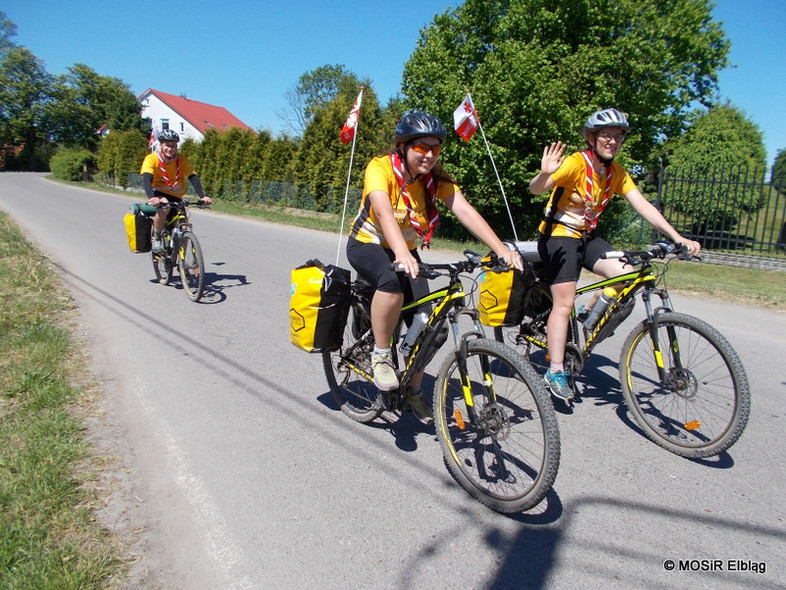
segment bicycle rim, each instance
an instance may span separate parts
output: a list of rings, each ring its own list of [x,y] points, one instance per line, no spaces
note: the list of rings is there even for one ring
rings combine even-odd
[[[516,353],[500,343],[485,339],[476,339],[468,343],[466,360],[476,417],[472,419],[467,407],[459,372],[457,353],[447,359],[441,368],[435,386],[434,411],[437,431],[447,468],[455,479],[469,494],[488,507],[502,513],[524,512],[541,502],[553,485],[559,467],[560,445],[558,425],[550,399],[538,376]],[[490,373],[485,375],[481,365],[487,361]],[[487,385],[490,381],[493,385],[494,400]]]
[[[727,449],[737,441],[746,426],[750,409],[750,392],[747,377],[737,353],[719,332],[701,320],[683,314],[669,313],[658,316],[658,335],[662,353],[662,361],[671,382],[668,386],[661,383],[658,372],[647,323],[643,323],[629,335],[623,347],[620,365],[620,377],[625,401],[633,418],[648,438],[675,454],[689,458],[702,458],[716,455]],[[675,366],[674,357],[670,350],[669,329],[676,334],[682,368]]]
[[[352,419],[362,423],[368,423],[377,418],[384,410],[378,391],[372,380],[371,355],[373,348],[373,341],[368,331],[358,324],[362,323],[370,325],[367,315],[359,304],[353,303],[343,334],[343,343],[340,349],[336,351],[323,353],[323,365],[332,396],[342,411]]]
[[[181,237],[178,255],[181,280],[183,286],[189,299],[195,302],[199,301],[203,293],[204,287],[204,262],[201,247],[195,235],[189,231],[185,231]]]

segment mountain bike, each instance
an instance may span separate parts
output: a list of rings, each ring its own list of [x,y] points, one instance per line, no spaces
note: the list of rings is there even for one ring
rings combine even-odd
[[[729,448],[739,439],[748,421],[751,400],[748,379],[740,358],[729,342],[713,327],[698,318],[674,311],[665,282],[670,261],[694,259],[683,245],[661,241],[647,250],[607,253],[606,258],[616,257],[637,268],[629,273],[577,288],[577,297],[612,285],[618,292],[595,325],[588,329],[579,319],[574,306],[568,328],[565,365],[570,374],[569,383],[577,395],[576,380],[595,347],[611,335],[631,313],[639,295],[644,304],[647,317],[632,330],[622,346],[619,371],[624,401],[635,422],[649,439],[673,453],[688,458],[702,458],[717,455]],[[533,282],[523,297],[524,318],[518,326],[494,328],[496,339],[514,346],[542,373],[548,368],[546,327],[552,303],[549,286],[544,280],[536,242],[519,242],[514,245],[524,259]]]
[[[374,288],[361,280],[352,283],[350,309],[340,349],[323,355],[323,364],[332,395],[343,412],[356,421],[369,423],[386,411],[398,412],[405,408],[407,387],[411,378],[423,371],[452,332],[455,347],[442,364],[434,385],[433,405],[436,429],[447,468],[463,489],[486,506],[501,513],[521,512],[538,504],[552,487],[559,467],[560,441],[556,416],[545,387],[536,373],[515,351],[499,342],[485,338],[475,309],[465,305],[466,294],[460,276],[486,264],[499,264],[492,260],[486,263],[475,253],[466,251],[465,260],[443,264],[421,264],[421,274],[427,278],[448,277],[448,284],[415,301],[405,305],[391,344],[394,363],[402,366],[399,389],[383,392],[374,387],[371,360],[374,344],[370,318],[370,305]],[[430,309],[426,324],[414,343],[409,356],[401,358],[396,347],[408,313]],[[475,327],[463,333],[458,322],[464,315]]]
[[[186,199],[181,199],[174,202],[166,203],[160,206],[171,210],[161,236],[164,249],[159,252],[152,252],[152,260],[155,274],[160,284],[167,285],[171,281],[173,270],[178,267],[182,285],[190,301],[198,302],[203,295],[205,275],[205,268],[201,246],[192,228],[188,207],[194,205],[200,208],[207,208],[199,201],[193,203]]]

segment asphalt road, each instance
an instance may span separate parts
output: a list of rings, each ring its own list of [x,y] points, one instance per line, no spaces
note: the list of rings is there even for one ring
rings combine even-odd
[[[128,540],[136,556],[127,588],[206,589],[310,589],[707,588],[786,588],[784,408],[786,401],[786,314],[685,297],[675,297],[677,309],[709,321],[730,339],[747,367],[754,403],[746,432],[729,452],[711,460],[691,461],[673,455],[645,439],[625,415],[617,375],[619,348],[634,319],[600,347],[587,370],[585,396],[571,414],[559,414],[563,456],[555,487],[544,502],[531,512],[509,518],[489,511],[464,493],[446,472],[433,428],[423,427],[409,415],[369,426],[357,425],[335,409],[318,358],[297,350],[288,343],[289,270],[312,257],[335,262],[338,236],[196,211],[192,218],[206,257],[208,290],[202,304],[190,303],[178,285],[157,285],[149,256],[129,252],[121,218],[134,199],[54,184],[40,175],[1,173],[0,204],[52,260],[79,306],[77,332],[92,355],[91,371],[102,392],[88,433],[99,451],[117,458],[100,482],[108,503],[99,515],[106,525]],[[426,260],[453,258],[444,252],[426,252]]]

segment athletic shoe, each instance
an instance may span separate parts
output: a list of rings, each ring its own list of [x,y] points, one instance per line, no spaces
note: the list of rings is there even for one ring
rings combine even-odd
[[[544,380],[551,394],[564,401],[568,401],[574,397],[573,391],[568,382],[569,372],[552,372],[550,368],[544,376]]]
[[[384,354],[372,354],[372,368],[374,379],[374,383],[377,388],[382,391],[387,391],[395,389],[399,386],[399,380],[390,353]]]
[[[432,409],[426,402],[422,394],[423,393],[412,393],[410,392],[406,400],[415,417],[422,423],[428,425],[433,424],[434,420]]]
[[[152,252],[161,252],[165,249],[163,247],[163,243],[162,239],[158,238],[159,239],[153,238],[152,241]]]

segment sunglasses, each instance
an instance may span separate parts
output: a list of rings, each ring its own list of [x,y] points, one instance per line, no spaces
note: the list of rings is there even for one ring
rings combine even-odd
[[[411,144],[410,147],[418,153],[425,156],[431,152],[434,156],[438,156],[441,152],[442,147],[440,144],[432,145],[421,143]]]

